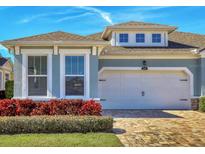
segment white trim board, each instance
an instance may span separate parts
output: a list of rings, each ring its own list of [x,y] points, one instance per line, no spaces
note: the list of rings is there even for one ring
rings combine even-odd
[[[60,98],[68,98],[72,99],[76,98],[81,99],[88,99],[90,96],[90,56],[89,58],[90,52],[90,48],[89,50],[85,49],[60,49],[59,54],[60,52]],[[85,81],[84,86],[85,84],[85,90],[84,88],[85,93],[84,96],[65,96],[65,56],[79,56],[81,55],[85,57]]]
[[[22,56],[22,97],[25,98],[29,98],[30,96],[28,96],[28,70],[27,72],[28,68],[28,56],[47,56],[47,96],[44,97],[47,98],[48,96],[48,98],[52,97],[52,54],[50,52],[46,54],[45,52],[40,53],[36,54],[38,53],[32,53],[28,52],[30,53],[23,53]],[[40,96],[36,96],[34,97],[39,97]],[[32,96],[33,97],[35,96]]]
[[[190,80],[190,97],[193,97],[194,95],[194,77],[192,72],[186,67],[148,67],[148,70],[159,71],[184,71],[188,76],[189,74]],[[124,71],[128,70],[135,71],[141,70],[141,67],[102,67],[98,73],[99,77],[101,73],[106,70],[126,70]],[[144,71],[146,71],[145,69]]]

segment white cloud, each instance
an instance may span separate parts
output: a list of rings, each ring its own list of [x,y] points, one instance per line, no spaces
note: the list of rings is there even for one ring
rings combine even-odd
[[[77,18],[89,15],[93,14],[89,12],[86,13],[80,14],[79,15],[69,16],[64,17],[57,20],[55,21],[58,22],[62,22],[68,20]]]
[[[20,23],[28,23],[36,19],[43,17],[49,16],[51,14],[48,13],[46,14],[39,14],[28,17],[23,19],[18,22]]]
[[[77,6],[77,8],[81,8],[81,9],[95,13],[96,13],[101,16],[104,20],[110,24],[113,24],[113,22],[111,18],[110,13],[103,11],[99,9],[93,7],[83,6]]]
[[[37,20],[44,17],[55,16],[61,16],[60,18],[56,19],[51,19],[55,22],[61,22],[66,20],[73,19],[89,15],[93,14],[97,14],[98,15],[104,20],[110,24],[113,24],[113,22],[111,18],[110,13],[103,11],[99,9],[93,7],[81,6],[75,6],[77,7],[73,7],[64,11],[60,11],[45,13],[38,14],[29,16],[18,21],[18,23],[23,24],[29,23],[35,20]],[[62,15],[67,15],[63,17],[62,16]],[[81,11],[83,10],[84,12]]]

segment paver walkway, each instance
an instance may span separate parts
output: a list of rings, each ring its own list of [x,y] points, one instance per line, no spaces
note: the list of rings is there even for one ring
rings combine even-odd
[[[205,113],[201,113],[196,111],[190,111],[168,110],[105,110],[103,115],[112,115],[114,118],[114,131],[124,145],[133,147],[144,146],[205,146]]]

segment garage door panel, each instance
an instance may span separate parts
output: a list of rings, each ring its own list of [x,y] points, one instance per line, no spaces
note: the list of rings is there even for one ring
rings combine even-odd
[[[102,103],[104,108],[129,109],[190,109],[190,84],[189,77],[183,72],[177,71],[179,72],[157,71],[106,71],[101,74],[100,78],[101,77],[105,78],[105,82],[99,83],[99,92],[100,98],[106,99]]]

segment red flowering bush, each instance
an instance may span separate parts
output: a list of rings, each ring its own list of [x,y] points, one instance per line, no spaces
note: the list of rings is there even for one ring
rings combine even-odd
[[[97,116],[101,115],[101,111],[102,111],[101,105],[93,100],[85,101],[77,99],[73,99],[51,100],[47,102],[35,102],[31,100],[27,99],[23,100],[14,99],[10,100],[11,99],[3,99],[5,100],[0,100],[0,116],[13,116],[20,115],[18,116],[25,115],[23,116],[38,115],[97,115]]]
[[[36,106],[32,111],[30,114],[31,115],[50,115],[50,104],[45,102],[38,102],[37,101]]]
[[[14,100],[16,103],[16,115],[22,115],[27,116],[31,114],[32,110],[36,107],[36,103],[31,100],[27,99],[25,100]]]
[[[88,100],[90,101],[86,101],[81,108],[80,113],[82,115],[93,115],[100,116],[102,111],[102,107],[101,107],[100,103],[97,103],[93,100]]]
[[[5,100],[0,100],[0,116],[15,116],[16,114],[16,105],[15,101],[8,99],[3,99]]]
[[[60,100],[51,100],[50,103],[50,115],[78,115],[80,111],[80,109],[83,104],[83,100],[75,99],[77,100],[67,99],[64,99]]]

